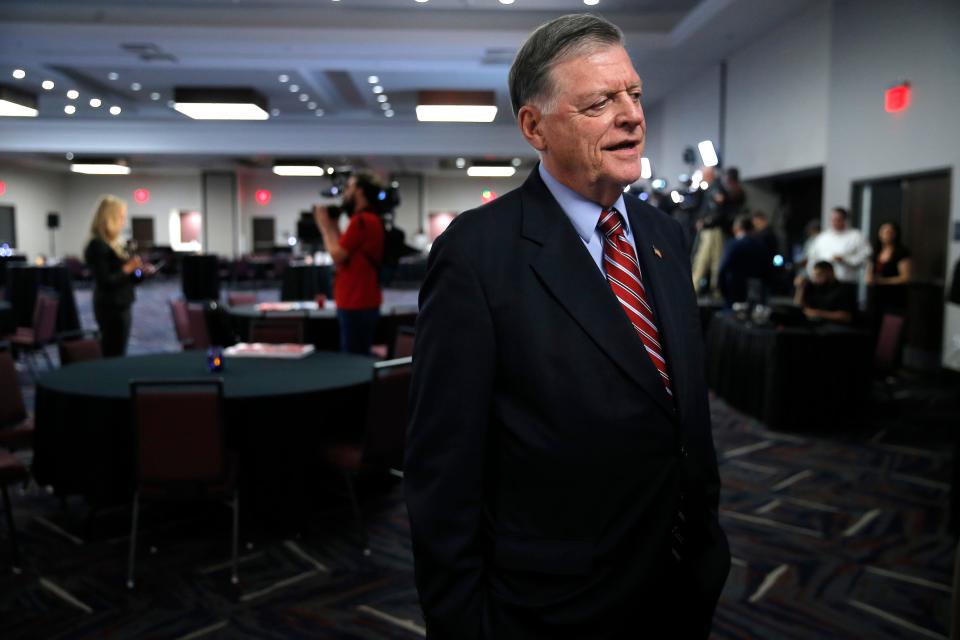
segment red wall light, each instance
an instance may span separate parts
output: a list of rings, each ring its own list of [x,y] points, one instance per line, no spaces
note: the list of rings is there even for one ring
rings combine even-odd
[[[484,189],[481,194],[481,198],[483,203],[485,204],[494,200],[497,198],[497,194],[489,189]]]
[[[905,110],[909,107],[911,89],[908,81],[900,84],[890,87],[885,91],[885,111],[889,113],[897,113]]]
[[[1,195],[5,194],[6,190],[6,186],[5,182],[1,181],[0,182],[0,195]]]
[[[148,189],[140,188],[133,191],[134,200],[138,203],[142,204],[148,202],[150,197],[150,193]]]
[[[272,195],[270,191],[266,189],[260,189],[255,192],[255,199],[258,204],[262,205],[266,205],[270,202]]]

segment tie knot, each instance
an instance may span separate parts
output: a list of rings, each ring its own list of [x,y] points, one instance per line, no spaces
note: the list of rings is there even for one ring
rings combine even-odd
[[[598,226],[601,231],[606,237],[610,237],[614,233],[622,227],[623,222],[620,214],[614,207],[608,210],[606,209],[602,211],[599,219]]]

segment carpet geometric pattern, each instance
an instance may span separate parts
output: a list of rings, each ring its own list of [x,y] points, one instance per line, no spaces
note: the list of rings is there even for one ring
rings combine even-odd
[[[372,549],[370,558],[361,554],[351,513],[338,497],[318,497],[301,532],[284,538],[245,527],[238,587],[229,584],[229,508],[150,505],[142,513],[136,589],[124,587],[130,509],[121,507],[99,513],[88,529],[84,504],[75,497],[63,509],[57,499],[36,486],[11,491],[24,559],[22,575],[7,572],[7,528],[0,528],[0,638],[281,638],[382,639],[423,637],[423,624],[414,588],[408,524],[398,483],[376,478],[362,487],[361,497]],[[802,434],[773,432],[713,397],[711,407],[723,488],[720,520],[730,540],[734,564],[715,617],[712,638],[718,640],[947,638],[949,628],[955,541],[947,530],[953,435],[915,431],[907,418],[899,420],[895,438],[879,427],[847,434]],[[140,287],[130,353],[177,350],[165,300],[176,294],[174,284],[159,282]],[[93,327],[88,291],[77,291],[83,325]],[[24,393],[32,403],[32,380],[23,372]],[[314,483],[330,482],[319,468]],[[275,292],[263,291],[263,300],[275,298]]]

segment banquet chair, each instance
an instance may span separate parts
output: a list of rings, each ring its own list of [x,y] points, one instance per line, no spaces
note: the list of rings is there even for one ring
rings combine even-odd
[[[34,427],[33,421],[26,409],[14,361],[9,351],[0,351],[0,447],[12,450],[28,448],[32,446]]]
[[[71,364],[87,361],[103,359],[102,351],[99,333],[95,331],[79,331],[60,334],[57,339],[60,362],[61,367]]]
[[[237,568],[239,512],[239,496],[237,488],[237,459],[225,449],[223,426],[223,383],[221,378],[186,380],[135,380],[130,383],[136,458],[136,488],[134,493],[128,563],[127,587],[133,589],[139,513],[141,499],[183,501],[228,499],[233,511],[231,571],[231,583],[238,583]]]
[[[16,353],[24,353],[27,365],[34,379],[38,378],[33,356],[36,352],[40,352],[46,361],[49,370],[54,368],[46,347],[54,342],[56,338],[56,328],[59,299],[57,294],[51,290],[41,288],[37,293],[34,310],[32,327],[17,327],[15,333],[10,335],[5,338]]]
[[[4,508],[8,526],[10,539],[12,571],[16,574],[20,573],[20,560],[16,528],[8,490],[8,486],[13,483],[26,481],[29,477],[29,473],[27,467],[8,451],[0,449],[0,490],[3,496]]]
[[[413,352],[415,333],[415,327],[407,325],[398,326],[393,345],[392,358],[400,358],[414,355]]]
[[[183,298],[169,300],[172,318],[177,339],[183,350],[194,349],[187,303]]]
[[[303,344],[303,323],[301,318],[273,318],[271,319],[262,319],[252,322],[249,331],[249,341],[255,343],[281,344],[290,343]]]
[[[187,304],[186,309],[187,313],[191,348],[203,350],[207,349],[211,344],[210,336],[207,321],[206,308],[200,304]]]
[[[232,291],[227,293],[227,302],[229,306],[255,305],[258,301],[256,292],[244,292]]]
[[[402,478],[403,457],[407,416],[407,403],[412,370],[412,357],[406,357],[375,363],[368,397],[362,442],[328,444],[322,451],[322,456],[326,463],[339,471],[344,481],[361,537],[364,555],[370,555],[369,541],[356,492],[356,478],[360,473],[368,471],[387,471]]]

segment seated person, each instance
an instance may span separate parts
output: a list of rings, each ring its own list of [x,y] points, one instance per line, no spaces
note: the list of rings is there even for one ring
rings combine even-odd
[[[856,293],[855,287],[837,280],[832,263],[825,261],[819,261],[813,267],[812,280],[803,280],[798,287],[795,296],[795,302],[801,306],[806,317],[812,320],[821,320],[849,324],[853,322],[857,310]]]

